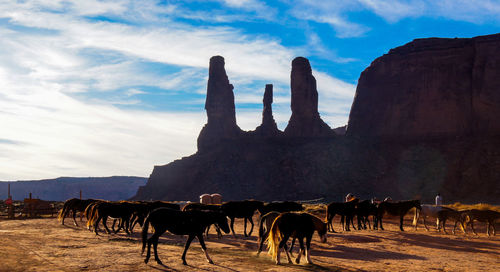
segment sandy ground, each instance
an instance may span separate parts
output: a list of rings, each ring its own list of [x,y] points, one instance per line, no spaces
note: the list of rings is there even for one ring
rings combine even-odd
[[[221,239],[217,239],[214,232],[207,242],[208,251],[216,265],[208,264],[197,240],[193,241],[187,256],[188,267],[183,265],[180,259],[186,237],[164,234],[160,240],[159,255],[165,265],[157,265],[152,256],[149,264],[144,264],[141,254],[141,242],[137,227],[131,236],[121,233],[111,235],[103,234],[98,236],[86,230],[82,225],[76,228],[69,219],[64,227],[54,218],[0,221],[0,271],[500,271],[500,235],[493,237],[486,237],[484,224],[477,222],[477,230],[481,231],[477,237],[472,234],[445,235],[432,230],[428,232],[421,226],[416,232],[410,225],[410,217],[407,218],[405,232],[399,231],[394,219],[386,220],[385,231],[364,230],[339,233],[330,233],[326,244],[320,243],[316,233],[312,245],[311,258],[314,264],[286,264],[277,266],[264,251],[258,258],[256,254],[257,247],[256,228],[251,237],[246,238],[242,236],[243,221],[237,219],[236,229],[237,237],[226,235]],[[282,253],[282,262],[286,262],[286,257]],[[340,229],[337,221],[335,227],[338,231]]]

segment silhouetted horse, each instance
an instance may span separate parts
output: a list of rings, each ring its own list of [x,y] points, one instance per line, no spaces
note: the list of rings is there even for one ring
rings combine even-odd
[[[262,247],[266,238],[268,235],[271,228],[272,224],[276,218],[280,215],[280,212],[274,212],[274,211],[265,214],[261,216],[259,224],[258,240],[259,246],[257,254],[258,256],[262,250]]]
[[[465,225],[464,229],[466,230],[468,224],[469,225],[470,225],[474,234],[477,235],[476,231],[475,231],[473,222],[476,220],[482,222],[486,222],[487,224],[487,235],[490,236],[490,227],[494,228],[493,229],[493,235],[496,235],[495,222],[496,220],[500,219],[500,212],[495,211],[491,210],[486,210],[470,209],[472,210],[467,210],[462,212],[462,218],[464,219]]]
[[[295,211],[303,211],[304,209],[303,205],[300,203],[289,201],[285,201],[283,202],[272,202],[264,204],[263,207],[259,208],[259,211],[261,215],[262,216],[270,212],[279,212],[279,213]]]
[[[370,215],[376,215],[377,211],[377,205],[373,204],[370,200],[365,200],[356,204],[355,209],[355,213],[357,217],[358,228],[359,230],[363,229],[367,229],[367,222],[370,229],[371,228],[369,218]]]
[[[102,219],[102,223],[105,228],[107,233],[111,233],[106,223],[108,217],[117,218],[122,220],[121,224],[123,224],[126,233],[130,234],[128,229],[129,227],[129,222],[133,212],[134,212],[133,206],[131,203],[125,202],[100,202],[88,207],[92,207],[92,210],[89,214],[89,218],[87,222],[87,227],[89,228],[93,227],[97,236],[98,234],[98,230],[97,226]]]
[[[245,200],[243,201],[230,201],[222,204],[222,209],[223,213],[229,217],[231,221],[230,226],[232,232],[234,236],[236,236],[233,227],[235,218],[244,218],[244,233],[245,237],[250,236],[254,228],[254,224],[252,218],[255,211],[262,208],[264,202],[252,200]],[[247,226],[247,219],[251,223],[251,227],[250,231],[247,236],[246,228]]]
[[[144,220],[149,213],[153,210],[159,208],[168,208],[176,210],[180,210],[180,205],[175,203],[172,203],[164,201],[159,201],[147,202],[143,201],[134,205],[134,211],[132,216],[131,221],[130,231],[132,232],[134,227],[138,222],[142,228]]]
[[[287,212],[279,215],[274,221],[272,225],[267,239],[268,253],[276,260],[276,264],[280,264],[280,249],[284,248],[289,263],[292,263],[286,244],[290,237],[298,239],[300,244],[300,250],[295,262],[299,265],[301,256],[305,252],[307,263],[312,263],[310,259],[310,245],[314,231],[317,231],[322,243],[326,242],[327,224],[315,216],[307,213],[293,213]],[[304,248],[304,237],[306,240],[306,245]]]
[[[58,220],[61,221],[62,225],[64,225],[64,220],[66,216],[68,216],[69,212],[71,211],[75,226],[79,226],[78,225],[76,221],[76,212],[78,212],[83,213],[88,205],[98,200],[91,199],[87,199],[83,200],[75,198],[73,198],[66,201],[65,202],[62,209],[60,211],[58,216]]]
[[[429,231],[429,229],[426,225],[426,218],[429,217],[436,218],[436,229],[439,230],[440,224],[439,225],[438,213],[439,211],[444,210],[451,209],[446,207],[426,204],[422,204],[421,206],[421,210],[419,211],[417,210],[414,217],[413,224],[415,226],[415,230],[417,230],[418,221],[421,216],[423,219],[424,226],[427,231]]]
[[[151,245],[153,245],[155,259],[159,265],[162,263],[158,256],[157,248],[159,237],[167,230],[172,233],[178,235],[189,235],[184,248],[182,256],[183,264],[187,265],[185,257],[190,244],[196,236],[205,254],[207,261],[212,264],[214,263],[210,258],[207,252],[203,237],[204,230],[211,224],[217,224],[225,233],[229,233],[229,227],[227,223],[227,219],[225,215],[219,212],[207,211],[179,211],[166,208],[159,208],[152,211],[145,220],[142,232],[142,252],[143,254],[147,242],[148,249],[144,262],[148,263],[150,257]],[[148,240],[147,236],[149,224],[154,230],[153,234]]]
[[[410,200],[408,201],[390,202],[384,201],[380,203],[378,207],[377,222],[382,230],[384,230],[382,220],[384,213],[390,214],[394,216],[400,216],[400,230],[404,232],[403,225],[403,221],[404,217],[410,209],[415,208],[421,210],[420,200]]]
[[[207,204],[199,203],[193,202],[195,203],[189,203],[185,206],[184,206],[182,210],[185,211],[193,210],[204,211],[211,211],[222,212],[221,205],[217,204]],[[223,236],[219,228],[215,225],[215,226],[217,233],[219,239]],[[208,240],[209,229],[210,231],[210,225],[208,225],[206,231],[206,237]]]
[[[341,221],[343,230],[350,231],[349,225],[352,224],[354,228],[353,222],[353,218],[355,214],[356,210],[355,208],[359,201],[356,197],[354,200],[347,202],[333,202],[327,205],[325,220],[328,225],[328,230],[335,232],[332,221],[337,214],[341,215]]]
[[[448,208],[447,209],[443,209],[439,211],[438,212],[438,232],[442,226],[443,231],[447,234],[445,227],[446,225],[446,221],[449,219],[453,219],[455,220],[453,229],[452,233],[455,234],[455,230],[458,222],[459,224],[459,221],[463,232],[465,233],[465,230],[463,224],[462,217],[462,213],[464,212],[455,210]]]

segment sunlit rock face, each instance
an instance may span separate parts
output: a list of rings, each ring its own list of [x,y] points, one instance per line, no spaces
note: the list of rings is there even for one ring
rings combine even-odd
[[[298,57],[292,61],[291,84],[291,105],[292,115],[288,124],[284,132],[285,136],[294,137],[307,137],[332,136],[335,134],[331,128],[321,119],[318,110],[318,94],[316,84],[316,80],[312,74],[312,70],[309,62],[306,58]]]
[[[359,80],[354,101],[351,109],[347,131],[348,135],[363,137],[374,137],[408,139],[416,139],[457,136],[466,136],[483,134],[492,135],[500,132],[500,59],[500,35],[494,35],[463,39],[446,39],[440,38],[418,39],[395,49],[373,61],[370,66],[363,71]]]

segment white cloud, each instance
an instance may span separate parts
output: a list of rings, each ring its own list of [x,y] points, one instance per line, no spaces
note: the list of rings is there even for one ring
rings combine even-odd
[[[198,112],[150,112],[146,110],[123,110],[112,104],[141,104],[140,98],[149,94],[136,86],[153,86],[172,91],[180,90],[196,92],[205,88],[208,63],[211,56],[220,54],[225,57],[227,70],[230,80],[242,85],[235,85],[237,103],[261,103],[264,85],[255,91],[248,90],[257,82],[263,81],[275,84],[275,119],[279,124],[288,121],[290,115],[288,86],[291,60],[297,55],[297,50],[284,47],[278,39],[246,34],[231,27],[196,27],[180,23],[156,24],[163,12],[167,17],[176,7],[160,7],[155,11],[152,2],[134,12],[132,1],[96,1],[91,5],[77,1],[35,1],[13,2],[0,2],[0,17],[9,21],[0,27],[0,122],[2,129],[0,147],[0,180],[52,178],[58,176],[148,175],[154,165],[163,164],[195,152],[197,136],[206,119],[203,109]],[[323,73],[315,72],[320,90],[320,109],[325,108],[324,118],[337,113],[336,95],[349,98],[350,86]],[[256,108],[237,112],[238,125],[247,130],[254,129],[261,121],[261,108]],[[77,93],[113,91],[124,88],[123,96],[105,100],[98,98],[79,100]],[[130,24],[96,21],[84,16],[109,14],[123,18],[141,19],[143,24]],[[144,68],[144,63],[156,63],[170,67],[174,72],[152,71]],[[250,92],[238,93],[239,88]]]

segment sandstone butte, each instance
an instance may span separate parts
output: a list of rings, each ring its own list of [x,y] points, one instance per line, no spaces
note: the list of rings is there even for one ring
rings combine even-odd
[[[418,198],[429,203],[439,191],[446,201],[499,203],[500,195],[500,54],[500,34],[486,36],[450,39],[440,38],[418,39],[392,50],[375,60],[361,73],[347,126],[333,130],[321,120],[318,110],[318,94],[315,80],[308,60],[300,56],[292,61],[291,84],[291,102],[292,116],[284,132],[278,130],[272,114],[272,85],[266,85],[263,102],[262,124],[254,131],[243,131],[236,125],[233,88],[224,69],[224,58],[214,56],[210,61],[206,106],[208,121],[199,136],[197,153],[165,165],[155,167],[146,185],[140,187],[134,199],[195,200],[203,193],[221,193],[226,201],[250,198],[266,200],[302,200],[319,198],[338,201],[349,192],[363,198],[390,196],[394,199]]]

